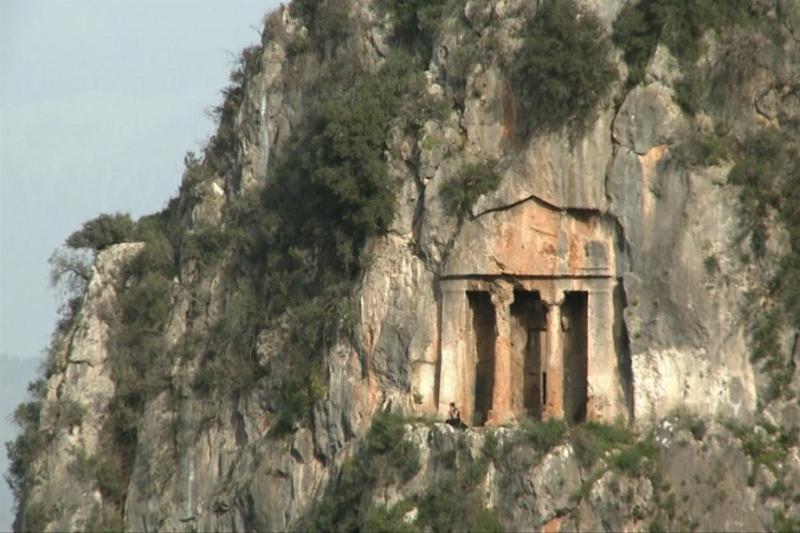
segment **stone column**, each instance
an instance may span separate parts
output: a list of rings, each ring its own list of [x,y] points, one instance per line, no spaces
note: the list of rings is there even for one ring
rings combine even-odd
[[[464,367],[467,352],[465,344],[469,336],[466,329],[468,320],[466,288],[464,282],[459,280],[443,280],[440,285],[441,297],[440,357],[438,372],[438,412],[446,417],[449,411],[449,403],[454,402],[462,411],[462,417],[466,416],[469,409],[463,406],[462,390],[464,386],[463,381]]]
[[[548,302],[547,325],[547,341],[546,360],[542,366],[547,374],[546,381],[543,385],[546,389],[546,395],[542,410],[543,419],[554,418],[563,418],[563,338],[561,314],[561,305],[563,301],[563,293],[558,293],[558,301]]]
[[[488,412],[487,424],[498,425],[503,424],[512,420],[513,416],[511,401],[511,338],[510,307],[513,300],[513,287],[505,282],[500,281],[493,288],[491,292],[491,298],[495,308],[495,323],[496,329],[494,359],[494,375],[492,409]]]
[[[620,417],[627,420],[627,412],[616,352],[614,336],[614,316],[613,279],[597,281],[598,287],[588,293],[588,301],[587,332],[590,340],[587,345],[588,371],[588,379],[587,420],[596,420],[611,422]]]

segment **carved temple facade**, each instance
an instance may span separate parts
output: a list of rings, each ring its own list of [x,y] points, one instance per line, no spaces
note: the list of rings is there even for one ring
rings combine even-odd
[[[436,380],[437,410],[446,415],[451,401],[459,407],[463,419],[473,425],[501,424],[526,418],[563,418],[570,421],[627,419],[631,411],[631,393],[622,340],[622,300],[618,277],[618,247],[615,226],[600,215],[569,212],[531,201],[465,226],[453,250],[445,273],[439,278],[440,315],[439,334],[439,357]]]

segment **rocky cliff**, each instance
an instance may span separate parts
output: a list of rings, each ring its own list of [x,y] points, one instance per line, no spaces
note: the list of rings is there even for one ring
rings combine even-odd
[[[800,99],[800,5],[790,0],[712,2],[457,0],[298,0],[266,16],[261,45],[244,50],[218,109],[219,129],[201,155],[188,154],[181,190],[164,211],[134,222],[123,215],[103,215],[68,238],[68,247],[91,250],[91,265],[64,252],[54,263],[57,276],[71,281],[74,297],[55,335],[44,374],[15,416],[24,431],[9,447],[11,484],[18,501],[16,529],[245,530],[343,529],[522,530],[797,529],[800,525],[800,409],[796,363],[800,353]],[[458,431],[442,422],[453,402],[471,427]]]

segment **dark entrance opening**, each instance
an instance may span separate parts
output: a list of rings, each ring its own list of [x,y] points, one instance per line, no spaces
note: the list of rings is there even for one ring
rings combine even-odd
[[[484,424],[492,405],[494,378],[494,356],[496,329],[495,309],[488,292],[482,291],[467,291],[470,312],[475,354],[475,373],[474,408],[473,423],[479,425]]]
[[[564,382],[563,397],[564,415],[567,421],[571,423],[583,422],[586,418],[588,376],[588,360],[587,356],[588,334],[587,330],[588,294],[583,290],[573,292],[566,292],[561,311],[564,343]]]
[[[540,419],[542,415],[542,401],[544,389],[543,347],[546,341],[546,318],[545,307],[537,292],[525,291],[514,291],[514,300],[510,308],[511,318],[512,374],[512,405],[515,412],[526,415],[535,419]]]

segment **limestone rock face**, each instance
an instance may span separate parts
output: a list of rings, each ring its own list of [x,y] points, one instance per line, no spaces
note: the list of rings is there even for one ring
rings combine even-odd
[[[61,511],[51,527],[56,530],[79,530],[87,521],[95,503],[102,504],[100,492],[80,474],[79,449],[91,457],[101,445],[100,433],[108,418],[108,407],[115,394],[115,385],[110,374],[108,345],[109,331],[113,324],[113,306],[116,295],[115,286],[121,268],[141,250],[141,243],[115,245],[98,254],[91,272],[82,307],[78,312],[71,328],[62,335],[56,347],[56,371],[48,381],[42,416],[42,429],[52,435],[52,444],[38,466],[38,475],[44,481],[35,487],[30,499],[48,502],[54,501],[59,503]],[[67,416],[66,409],[80,412],[81,416]]]
[[[165,388],[145,401],[121,508],[126,529],[184,531],[292,530],[304,527],[360,448],[376,411],[383,408],[429,419],[407,426],[405,438],[419,447],[421,468],[409,481],[385,485],[373,503],[388,506],[418,499],[452,474],[452,454],[467,462],[481,458],[492,423],[500,452],[491,459],[476,489],[508,530],[644,530],[656,515],[671,529],[761,530],[773,527],[774,510],[791,514],[800,493],[800,456],[795,438],[779,461],[769,462],[732,429],[713,420],[751,422],[759,417],[778,428],[798,428],[800,412],[791,400],[759,409],[760,374],[751,361],[749,318],[742,313],[750,291],[766,282],[763,270],[746,262],[739,188],[728,181],[732,163],[690,164],[681,159],[682,144],[708,117],[690,117],[675,100],[684,72],[666,47],[658,46],[640,84],[629,89],[620,81],[581,137],[556,131],[526,137],[518,134],[519,105],[500,61],[480,61],[461,72],[452,57],[471,42],[508,58],[521,46],[517,31],[531,2],[472,0],[441,24],[424,77],[426,94],[440,104],[462,90],[464,100],[436,119],[424,119],[415,137],[401,120],[390,127],[384,154],[391,179],[398,183],[394,218],[386,234],[368,239],[364,265],[353,291],[352,329],[341,338],[327,340],[321,359],[324,385],[306,420],[279,431],[274,399],[289,366],[281,349],[292,316],[286,313],[259,331],[254,352],[263,374],[250,392],[206,397],[195,387],[227,302],[224,268],[236,261],[233,245],[211,269],[178,254],[178,273],[172,281],[165,342],[179,356],[170,362]],[[98,484],[80,473],[80,458],[97,454],[116,390],[108,358],[121,271],[142,249],[142,244],[119,244],[99,253],[77,320],[59,337],[55,370],[49,377],[42,418],[52,438],[35,464],[39,481],[22,506],[46,505],[48,531],[85,529],[108,503]],[[254,69],[248,71],[232,127],[228,172],[203,161],[203,179],[186,181],[178,198],[187,235],[229,226],[241,203],[256,202],[295,134],[304,128],[321,70],[333,67],[316,56],[335,58],[333,42],[309,43],[310,31],[283,6],[267,18]],[[776,3],[794,37],[747,84],[712,98],[737,134],[767,123],[780,126],[800,116],[795,86],[779,83],[796,65],[800,12],[790,1]],[[549,450],[540,449],[514,424],[529,417],[609,424],[616,421],[654,436],[660,477],[631,466],[609,449],[592,465],[584,464],[577,441],[562,438]],[[393,21],[378,2],[361,0],[351,14],[360,30],[346,42],[366,69],[376,69],[391,53]],[[467,214],[453,214],[441,192],[468,164],[491,161],[500,178],[498,189],[479,196]],[[610,28],[624,1],[581,0]],[[692,411],[710,424],[702,436],[668,418],[677,409]],[[462,433],[436,421],[446,416],[452,401],[474,428]],[[59,425],[64,404],[80,405],[86,412],[78,425]],[[711,36],[703,64],[716,65],[714,54],[726,49]],[[797,337],[783,331],[781,341],[800,359]],[[795,500],[776,495],[785,487]],[[800,386],[796,369],[791,386]]]
[[[583,461],[575,444],[559,444],[547,450],[530,446],[518,432],[502,428],[491,433],[500,456],[490,465],[474,490],[485,494],[488,507],[494,510],[508,530],[617,531],[640,531],[650,525],[654,516],[663,515],[662,527],[669,530],[708,529],[722,523],[727,531],[759,531],[769,528],[771,518],[758,493],[776,479],[770,478],[766,467],[763,479],[757,476],[749,483],[753,465],[740,440],[725,427],[715,423],[705,427],[702,435],[691,432],[674,418],[667,418],[655,428],[654,453],[664,468],[658,477],[627,471],[615,465],[613,450],[591,466]],[[448,463],[455,460],[455,471],[463,474],[485,455],[487,432],[468,430],[463,432],[443,424],[408,426],[405,438],[419,445],[422,468],[409,482],[388,486],[376,499],[375,504],[391,506],[399,501],[413,501],[431,487],[440,486],[454,470]],[[788,464],[796,460],[797,447],[786,458],[787,470],[797,472]],[[780,496],[770,496],[767,507],[777,508]],[[460,485],[461,497],[466,497],[470,489]]]

